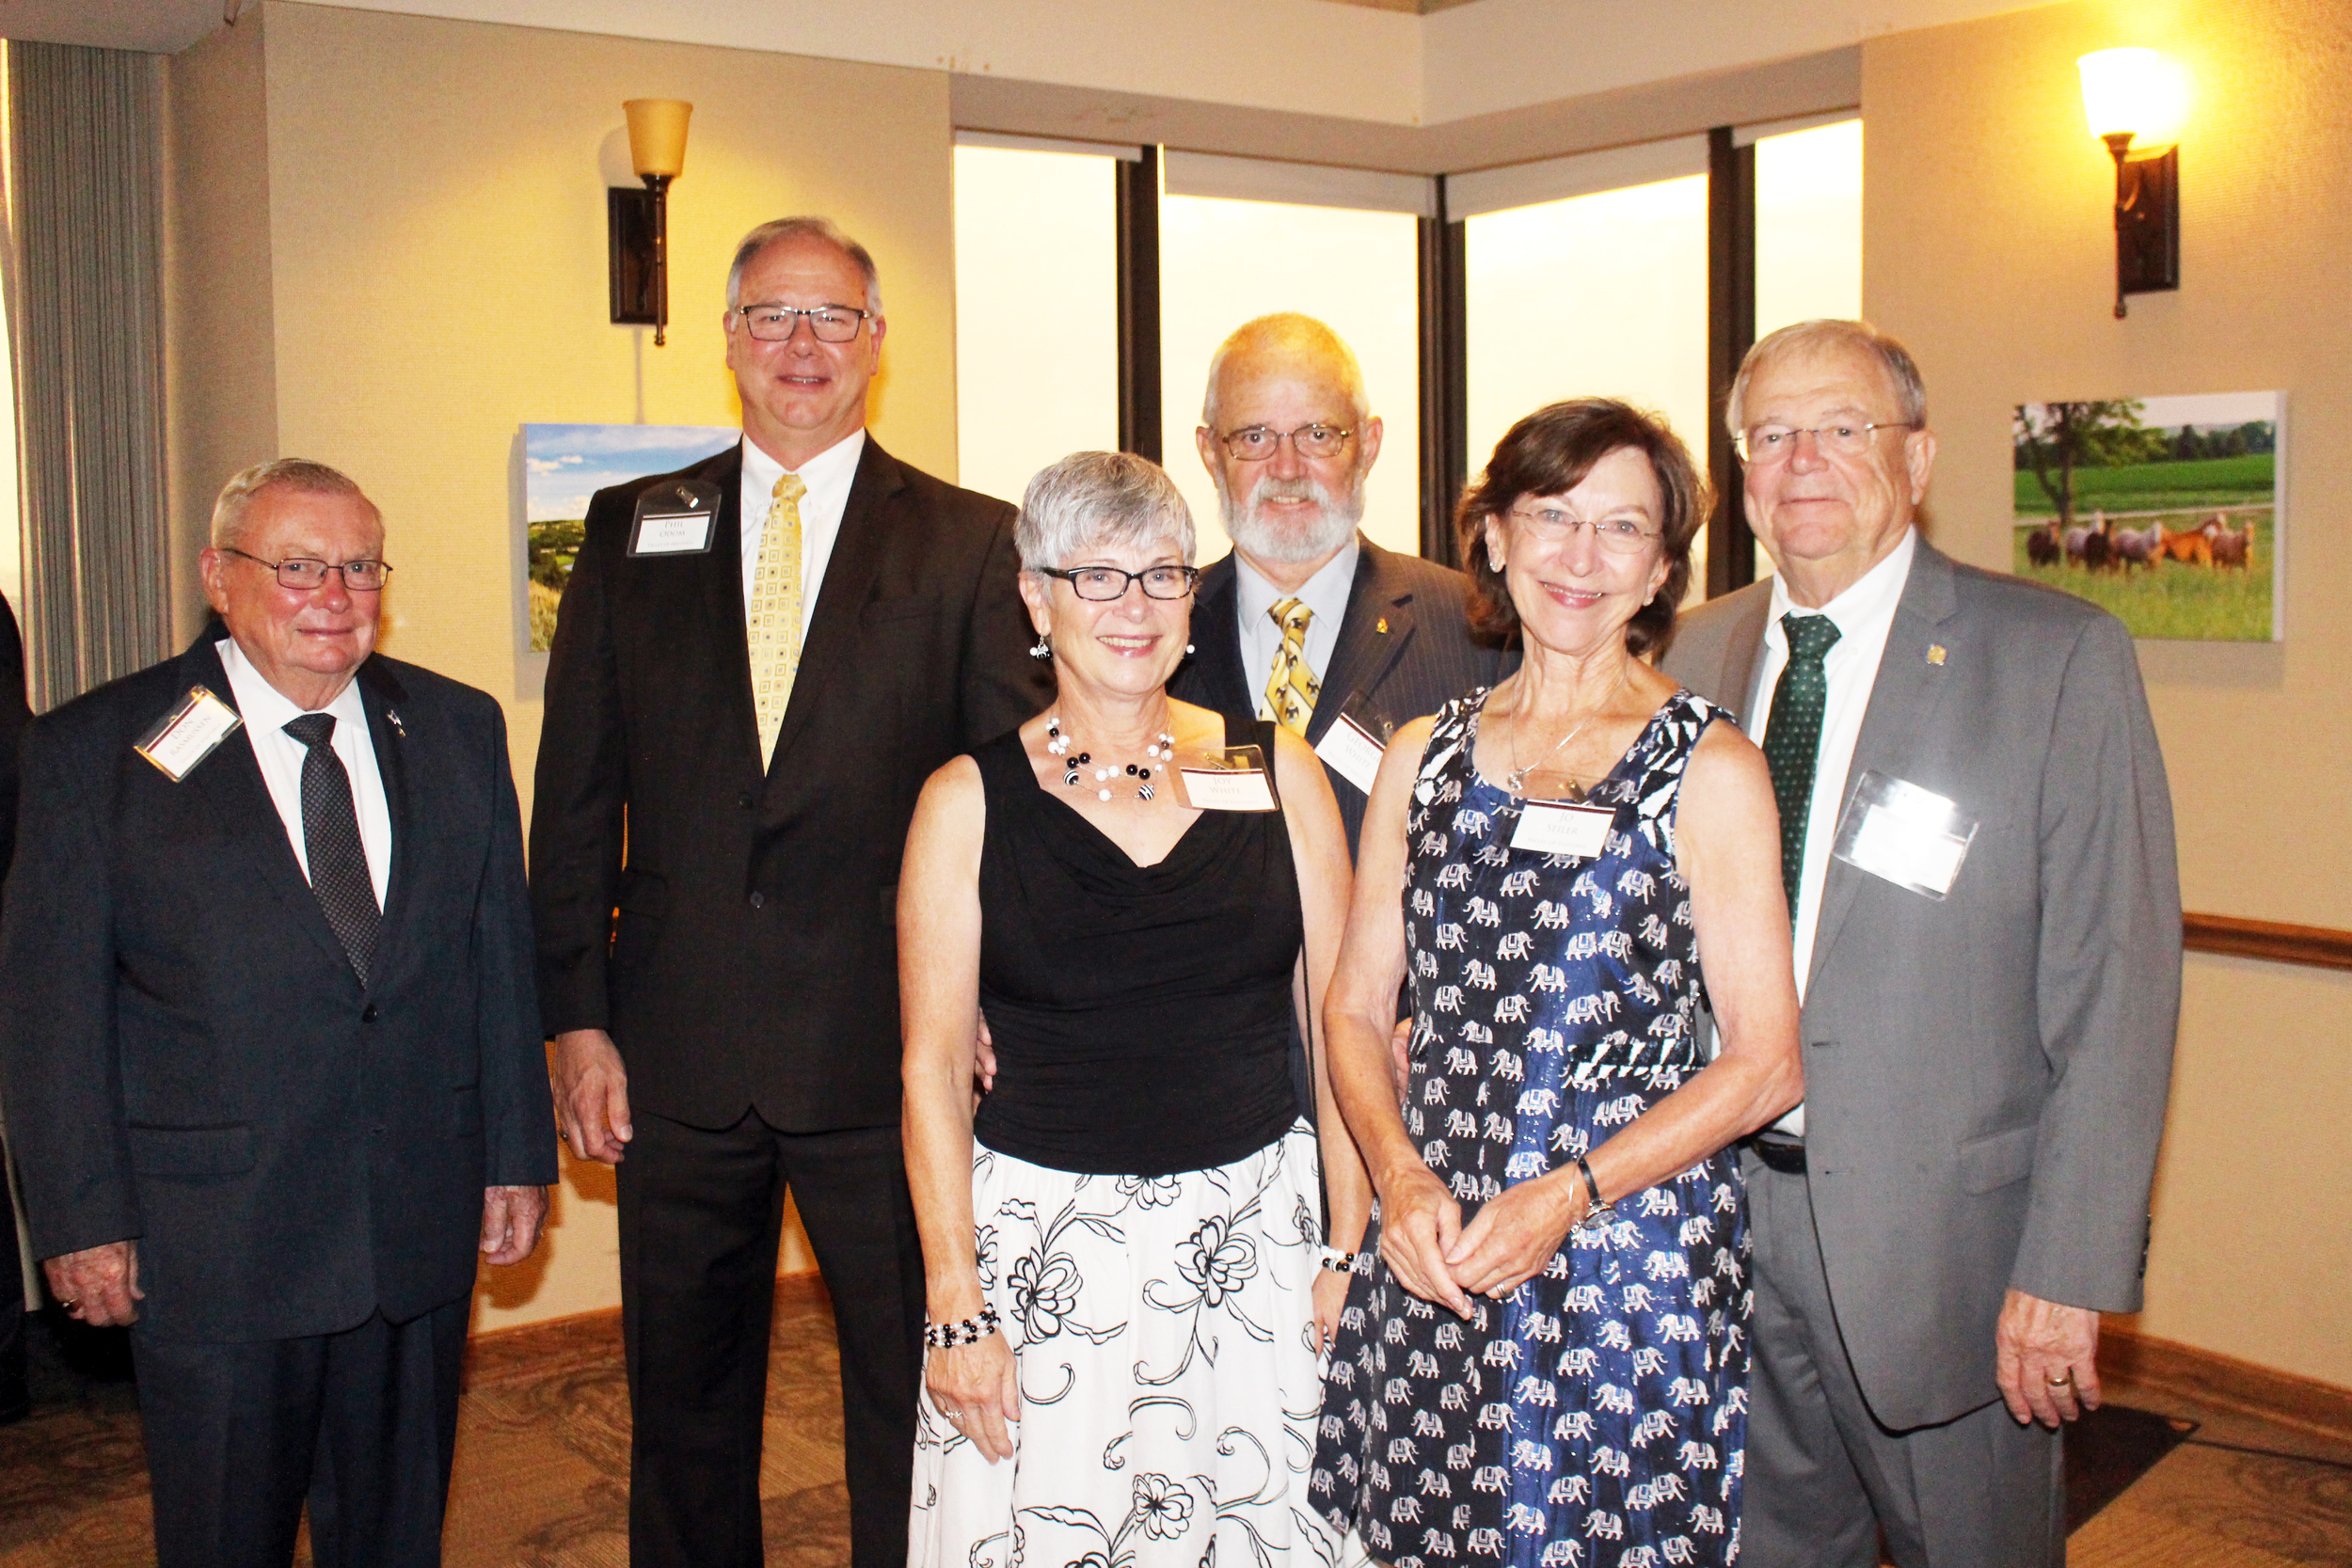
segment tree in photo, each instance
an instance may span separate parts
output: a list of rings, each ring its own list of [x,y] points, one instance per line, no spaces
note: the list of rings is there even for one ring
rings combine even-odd
[[[2017,467],[2031,470],[2058,515],[2051,531],[2053,539],[2061,541],[2074,517],[2074,472],[2079,467],[2122,466],[2170,455],[2171,443],[2163,432],[2145,429],[2138,419],[2143,405],[2137,400],[2061,402],[2017,405],[2013,415],[2013,438]]]

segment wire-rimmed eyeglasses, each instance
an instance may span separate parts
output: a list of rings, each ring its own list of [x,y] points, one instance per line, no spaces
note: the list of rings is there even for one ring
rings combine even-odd
[[[346,590],[352,593],[374,593],[382,590],[392,567],[381,560],[357,560],[332,563],[311,558],[294,557],[273,562],[232,547],[222,546],[220,551],[270,568],[282,587],[304,592],[314,591],[324,585],[329,573],[339,573]]]
[[[1320,460],[1334,457],[1343,451],[1354,431],[1315,421],[1288,432],[1279,432],[1263,425],[1253,425],[1229,432],[1216,438],[1232,457],[1247,463],[1272,459],[1283,440],[1288,439],[1301,458]]]
[[[1837,422],[1824,427],[1796,428],[1774,424],[1753,426],[1740,434],[1735,442],[1742,460],[1752,466],[1762,467],[1787,460],[1795,451],[1798,436],[1811,435],[1823,454],[1847,458],[1859,456],[1869,449],[1876,430],[1886,428],[1912,430],[1919,428],[1918,421]]]

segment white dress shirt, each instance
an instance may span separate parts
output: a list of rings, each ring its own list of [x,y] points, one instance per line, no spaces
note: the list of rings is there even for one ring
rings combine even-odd
[[[1796,605],[1788,594],[1784,575],[1775,575],[1756,690],[1748,707],[1758,719],[1753,735],[1759,745],[1770,733],[1771,705],[1790,651],[1781,618],[1791,612],[1827,614],[1838,627],[1840,638],[1824,655],[1827,691],[1792,933],[1797,990],[1801,1004],[1808,983],[1822,894],[1836,829],[1848,793],[1848,776],[1883,655],[1915,555],[1916,531],[1910,530],[1890,554],[1819,611]],[[1804,1135],[1804,1106],[1800,1104],[1775,1124],[1775,1129],[1793,1136]]]
[[[302,806],[301,776],[309,748],[285,731],[283,725],[308,712],[277,689],[245,657],[233,637],[224,637],[215,644],[262,776],[306,879],[310,877]],[[393,840],[389,807],[359,688],[355,677],[324,710],[337,720],[330,742],[350,781],[362,847],[379,910],[386,904]]]
[[[1271,718],[1263,694],[1283,642],[1282,627],[1268,614],[1273,605],[1286,597],[1299,597],[1312,611],[1305,635],[1306,660],[1319,682],[1327,673],[1348,602],[1360,550],[1360,535],[1352,533],[1338,554],[1310,578],[1295,596],[1273,586],[1236,552],[1234,556],[1237,621],[1242,664],[1259,719]],[[1330,693],[1334,700],[1343,703],[1350,693]]]
[[[802,539],[802,591],[803,640],[837,536],[866,436],[862,428],[807,462],[797,472],[807,488],[799,504]],[[743,596],[747,620],[769,512],[773,502],[773,487],[787,470],[746,436],[741,444],[742,459],[740,516]]]

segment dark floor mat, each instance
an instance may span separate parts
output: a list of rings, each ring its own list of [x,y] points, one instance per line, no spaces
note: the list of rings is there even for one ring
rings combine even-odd
[[[2198,1430],[2198,1423],[2122,1405],[2107,1404],[2086,1415],[2068,1429],[2065,1437],[2066,1529],[2072,1534]]]

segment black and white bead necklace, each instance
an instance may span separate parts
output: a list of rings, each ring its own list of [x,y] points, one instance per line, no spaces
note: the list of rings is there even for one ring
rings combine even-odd
[[[1126,763],[1122,768],[1112,765],[1095,765],[1089,752],[1082,751],[1072,756],[1073,743],[1061,731],[1057,715],[1048,717],[1046,749],[1049,754],[1063,759],[1065,770],[1062,781],[1067,787],[1079,787],[1083,776],[1089,773],[1099,800],[1106,802],[1114,797],[1108,783],[1123,776],[1136,781],[1136,800],[1148,801],[1154,798],[1153,761],[1164,770],[1173,752],[1174,736],[1164,731],[1146,749],[1146,763]]]

